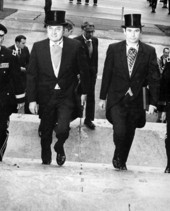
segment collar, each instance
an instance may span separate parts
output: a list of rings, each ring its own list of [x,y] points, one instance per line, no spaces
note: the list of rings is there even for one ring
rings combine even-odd
[[[50,41],[50,47],[51,47],[55,45],[57,45],[61,47],[62,49],[63,47],[63,39],[59,40],[61,41],[55,42],[51,40]]]
[[[15,43],[15,47],[16,51],[22,50],[18,48],[16,44]]]
[[[93,42],[92,41],[92,39],[89,39],[87,40],[85,36],[82,34],[82,35],[86,44],[87,41]]]
[[[133,46],[129,44],[126,42],[126,45],[127,53],[129,49],[132,48],[136,49],[137,53],[139,48],[139,43],[138,43],[134,45]]]

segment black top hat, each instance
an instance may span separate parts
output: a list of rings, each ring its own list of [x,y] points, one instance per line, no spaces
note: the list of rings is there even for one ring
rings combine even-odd
[[[141,25],[141,14],[126,14],[125,16],[124,14],[125,23],[126,24],[121,26],[124,28],[128,27],[135,28],[140,28],[144,26],[145,25]]]
[[[7,33],[7,29],[4,25],[0,24],[0,30],[4,31],[5,35]]]
[[[46,13],[45,22],[46,25],[50,25],[52,26],[59,25],[63,25],[63,26],[67,24],[65,20],[65,11],[61,11],[57,10],[59,11],[55,10],[52,10]]]

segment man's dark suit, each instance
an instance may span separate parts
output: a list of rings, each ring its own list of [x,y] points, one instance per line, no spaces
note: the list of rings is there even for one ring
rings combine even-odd
[[[92,37],[92,40],[93,50],[91,58],[90,59],[88,48],[86,42],[85,44],[85,40],[82,35],[74,38],[78,40],[81,42],[81,43],[85,52],[87,57],[87,61],[90,75],[88,76],[90,76],[88,80],[89,82],[89,89],[87,97],[86,107],[86,111],[85,118],[92,121],[94,120],[95,108],[95,88],[96,80],[98,69],[98,40],[96,37]]]
[[[136,60],[134,66],[131,77],[129,76],[129,72],[128,68],[126,50],[126,41],[122,41],[122,42],[111,44],[108,49],[106,58],[105,63],[103,75],[100,95],[100,99],[105,100],[107,99],[106,116],[109,121],[113,124],[114,136],[114,141],[116,148],[115,152],[115,156],[119,156],[120,162],[126,163],[129,151],[134,137],[136,127],[143,127],[146,121],[145,115],[145,111],[143,108],[143,95],[142,91],[144,86],[149,86],[150,94],[150,105],[156,105],[158,100],[159,92],[159,82],[160,76],[158,68],[156,54],[154,48],[139,41],[139,47]],[[129,88],[132,90],[133,96],[126,94]]]
[[[29,102],[37,102],[40,106],[39,110],[41,118],[42,138],[41,136],[42,156],[42,161],[51,161],[51,150],[50,146],[52,142],[52,132],[57,119],[58,125],[56,136],[59,142],[63,144],[69,135],[69,124],[72,118],[73,111],[76,105],[75,100],[75,89],[77,85],[78,80],[76,75],[80,74],[82,85],[82,90],[83,94],[86,94],[88,85],[87,83],[88,73],[85,72],[86,68],[86,64],[84,64],[84,56],[81,45],[78,41],[64,37],[63,38],[63,45],[61,61],[58,78],[55,76],[54,71],[52,65],[49,42],[49,39],[45,39],[45,40],[34,43],[31,54],[30,60],[30,64],[28,69],[27,78],[27,96]],[[57,83],[60,89],[54,89]]]
[[[21,48],[21,53],[18,55],[20,67],[25,67],[27,69],[28,67],[30,55],[28,48],[28,47],[25,46],[22,50]],[[26,89],[26,72],[22,72],[21,74],[22,74],[23,85]],[[15,51],[16,51],[15,45],[13,45],[8,48]]]

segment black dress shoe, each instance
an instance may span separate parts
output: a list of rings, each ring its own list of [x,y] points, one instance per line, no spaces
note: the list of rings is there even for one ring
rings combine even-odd
[[[51,163],[51,161],[42,161],[42,164],[45,165],[50,165]]]
[[[112,162],[112,163],[114,167],[115,168],[122,171],[126,171],[127,169],[126,164],[121,162],[119,158],[114,156]]]
[[[57,153],[56,161],[59,166],[61,166],[65,163],[66,159],[66,158],[65,154],[63,154]]]
[[[94,123],[90,120],[86,120],[85,118],[84,125],[87,125],[85,126],[92,130],[96,129],[95,128],[95,127]]]
[[[167,166],[164,172],[165,173],[170,173],[170,166]]]
[[[65,163],[66,159],[65,151],[64,150],[64,146],[63,145],[59,145],[58,142],[57,142],[54,147],[54,151],[55,150],[57,154],[56,159],[57,164],[60,166],[61,166]]]
[[[127,171],[127,169],[126,164],[124,164],[120,166],[119,169],[119,170],[123,171]]]

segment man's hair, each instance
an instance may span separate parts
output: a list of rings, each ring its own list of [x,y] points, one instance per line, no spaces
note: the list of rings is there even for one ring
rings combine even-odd
[[[66,23],[65,28],[69,29],[68,30],[68,31],[72,30],[75,25],[71,20],[67,19],[66,18],[66,21],[67,25]]]
[[[19,35],[15,38],[15,42],[21,42],[22,39],[26,40],[26,37],[23,35]]]
[[[163,54],[167,49],[169,52],[169,49],[170,48],[166,47],[163,49]]]

